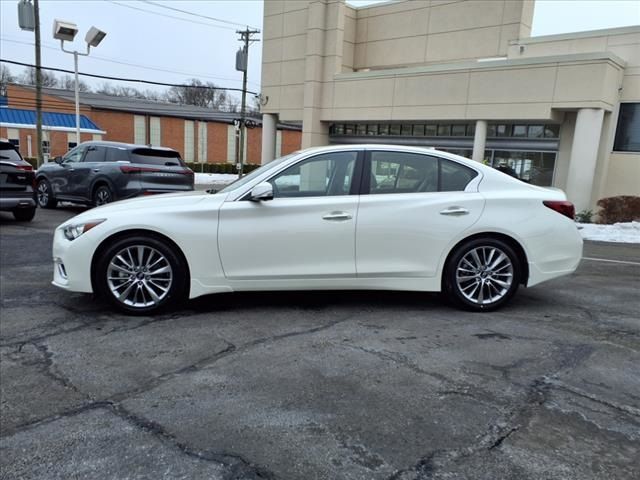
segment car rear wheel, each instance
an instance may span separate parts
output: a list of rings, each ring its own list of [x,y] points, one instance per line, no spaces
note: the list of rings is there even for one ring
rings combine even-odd
[[[132,236],[118,241],[101,254],[95,277],[97,290],[117,308],[127,313],[144,314],[155,312],[176,304],[185,298],[187,285],[187,269],[182,259],[172,248],[163,241],[154,237]]]
[[[14,218],[18,221],[30,221],[35,217],[36,207],[32,208],[21,208],[13,210],[13,214]]]
[[[111,190],[108,186],[104,185],[100,185],[94,190],[93,197],[93,202],[94,206],[99,206],[104,205],[113,201],[114,201],[113,194]]]
[[[489,311],[497,309],[509,300],[518,289],[521,270],[519,260],[513,249],[506,243],[497,239],[488,238],[484,239],[480,238],[467,242],[456,249],[446,265],[444,283],[446,293],[449,299],[463,308],[473,311]]]
[[[50,183],[45,179],[40,179],[37,183],[36,189],[37,199],[38,205],[42,208],[56,208],[57,202],[54,196]]]

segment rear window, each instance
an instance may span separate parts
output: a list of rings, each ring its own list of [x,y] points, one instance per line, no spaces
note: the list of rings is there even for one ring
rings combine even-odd
[[[185,166],[185,165],[177,151],[169,150],[161,150],[146,148],[133,149],[131,153],[131,163],[155,165],[158,166]]]
[[[0,160],[4,161],[17,162],[22,162],[22,159],[17,151],[10,145],[4,144],[0,144]]]

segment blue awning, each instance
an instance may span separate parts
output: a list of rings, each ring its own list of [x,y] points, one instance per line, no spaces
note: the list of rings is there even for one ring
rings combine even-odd
[[[0,125],[9,128],[35,128],[36,118],[36,112],[33,110],[27,110],[4,107],[0,107]],[[75,114],[54,112],[42,112],[42,119],[43,127],[50,130],[75,131],[76,125]],[[89,133],[107,133],[99,129],[101,128],[84,115],[80,115],[80,128],[82,132]]]

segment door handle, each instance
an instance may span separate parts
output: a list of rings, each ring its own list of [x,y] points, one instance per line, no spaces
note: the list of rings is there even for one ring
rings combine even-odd
[[[69,168],[68,171],[71,172],[75,171],[75,169],[73,168]]]
[[[99,168],[95,168],[94,167],[93,172],[97,173],[101,170]]]
[[[322,219],[329,221],[343,221],[350,220],[353,216],[346,212],[331,212],[331,213],[323,215]]]
[[[442,215],[464,215],[469,214],[469,210],[466,209],[461,207],[457,207],[453,206],[455,207],[450,207],[439,212]]]

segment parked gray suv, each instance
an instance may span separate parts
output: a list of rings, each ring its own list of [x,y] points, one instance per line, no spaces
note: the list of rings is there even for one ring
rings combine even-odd
[[[47,208],[54,208],[59,200],[98,206],[114,201],[144,195],[194,190],[194,174],[184,163],[177,151],[168,148],[101,141],[83,142],[62,157],[56,157],[53,162],[44,163],[36,172],[36,182],[37,200],[40,207]]]

